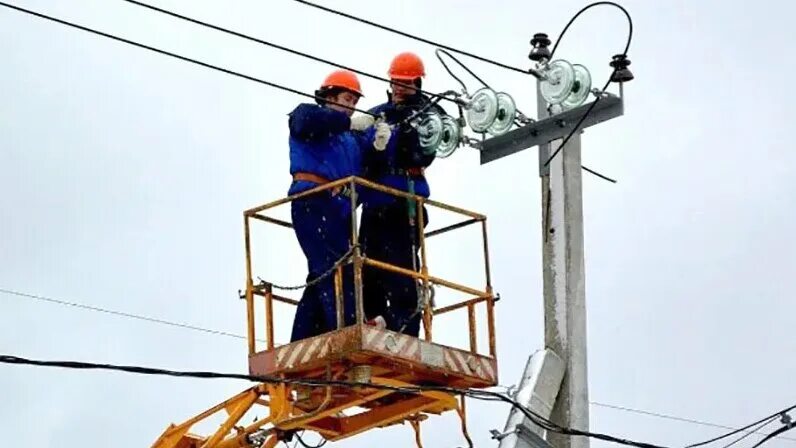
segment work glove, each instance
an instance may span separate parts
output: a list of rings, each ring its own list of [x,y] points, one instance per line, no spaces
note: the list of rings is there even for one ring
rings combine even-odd
[[[388,142],[391,136],[391,126],[384,122],[380,122],[376,124],[376,130],[374,142],[373,146],[377,151],[381,151],[385,150]]]
[[[358,115],[350,118],[351,124],[350,129],[359,131],[363,131],[365,130],[374,124],[375,120],[373,116],[364,114]]]

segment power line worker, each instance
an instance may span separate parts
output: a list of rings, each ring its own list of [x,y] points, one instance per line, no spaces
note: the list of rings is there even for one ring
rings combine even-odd
[[[317,104],[302,103],[289,114],[290,173],[293,179],[287,194],[293,195],[332,181],[350,176],[361,175],[363,154],[375,147],[384,149],[390,136],[390,127],[383,123],[373,127],[374,119],[368,115],[352,116],[354,108],[363,95],[359,81],[354,73],[338,69],[328,75],[315,94]],[[294,230],[308,264],[308,283],[316,283],[305,288],[297,309],[290,341],[308,338],[337,328],[337,320],[333,273],[317,280],[333,269],[335,263],[350,251],[351,211],[350,195],[346,187],[321,192],[291,202],[291,213]],[[352,325],[355,321],[355,308],[352,266],[348,264],[343,267],[343,287],[344,325]]]
[[[403,52],[393,58],[388,73],[392,82],[387,102],[371,109],[371,113],[384,116],[386,122],[394,127],[394,138],[390,140],[385,151],[370,153],[365,159],[365,177],[377,183],[424,197],[430,197],[430,188],[423,172],[435,159],[435,153],[425,153],[420,146],[418,131],[405,121],[420,109],[444,114],[444,110],[419,91],[425,72],[423,61],[414,53]],[[416,202],[368,190],[363,206],[360,236],[360,242],[367,257],[393,264],[408,269],[418,270],[419,264],[418,255],[419,233],[423,231],[418,225],[417,213],[423,213],[423,223],[428,223],[427,209],[417,210]],[[410,277],[367,266],[363,271],[363,284],[366,300],[366,312],[367,316],[386,315],[387,328],[414,336],[418,336],[422,312],[417,281]]]

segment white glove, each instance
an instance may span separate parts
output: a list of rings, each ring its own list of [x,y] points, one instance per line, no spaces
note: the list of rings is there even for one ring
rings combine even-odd
[[[373,125],[375,121],[374,117],[370,115],[363,114],[351,117],[351,130],[363,131]]]
[[[388,142],[391,136],[391,127],[387,123],[383,122],[379,122],[376,126],[376,130],[374,142],[374,147],[377,151],[381,151],[385,150]]]

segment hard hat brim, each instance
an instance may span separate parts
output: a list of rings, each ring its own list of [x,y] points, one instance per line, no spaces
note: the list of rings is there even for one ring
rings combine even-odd
[[[424,73],[423,75],[416,76],[410,75],[390,75],[390,79],[393,80],[408,81],[412,81],[418,78],[423,78],[425,77]]]

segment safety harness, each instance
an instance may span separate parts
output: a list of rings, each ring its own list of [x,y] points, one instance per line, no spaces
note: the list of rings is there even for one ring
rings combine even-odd
[[[317,175],[313,173],[303,172],[298,172],[293,174],[293,181],[305,181],[314,183],[320,185],[329,184],[331,181],[321,176]],[[351,195],[350,190],[346,185],[336,187],[331,190],[332,196],[337,196],[335,195],[341,194],[347,197]]]

